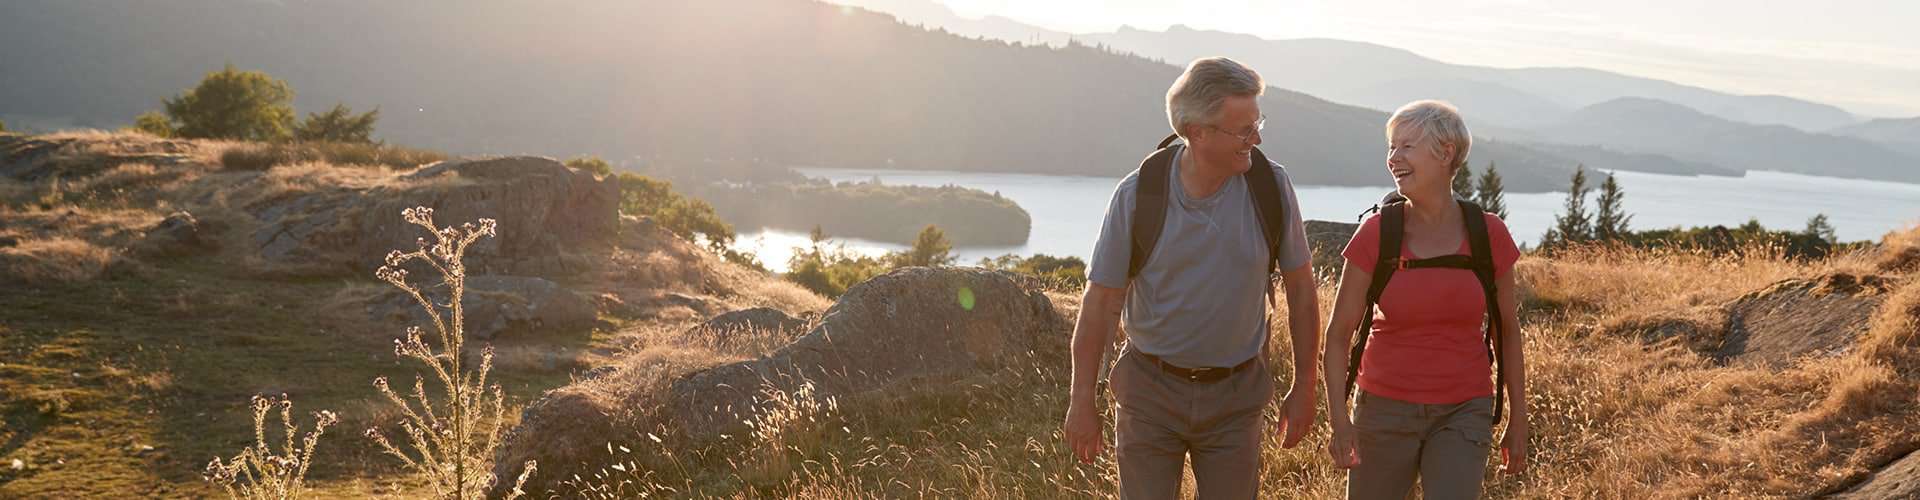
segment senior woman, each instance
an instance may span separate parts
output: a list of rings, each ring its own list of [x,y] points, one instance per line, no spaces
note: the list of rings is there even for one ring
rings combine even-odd
[[[1519,253],[1502,219],[1454,200],[1450,180],[1466,163],[1472,139],[1456,108],[1439,101],[1417,101],[1398,109],[1386,124],[1387,154],[1385,166],[1403,200],[1389,220],[1384,209],[1364,221],[1343,252],[1345,263],[1326,337],[1324,360],[1332,433],[1329,449],[1336,465],[1348,470],[1348,499],[1403,499],[1417,478],[1427,498],[1478,498],[1500,399],[1508,402],[1506,433],[1499,444],[1507,473],[1524,472],[1528,431],[1522,339],[1516,319],[1513,268]],[[1370,305],[1378,305],[1359,361],[1358,392],[1351,420],[1347,410],[1349,359],[1347,349]],[[1394,241],[1391,226],[1400,227],[1397,258],[1380,259],[1383,236]],[[1369,304],[1369,289],[1377,272],[1390,272],[1374,303]],[[1482,279],[1490,280],[1498,303],[1489,308]],[[1496,380],[1505,381],[1505,398],[1496,398]],[[1485,244],[1471,241],[1476,230],[1485,234]],[[1495,377],[1493,359],[1499,359],[1499,377]],[[1376,269],[1383,262],[1392,268]]]

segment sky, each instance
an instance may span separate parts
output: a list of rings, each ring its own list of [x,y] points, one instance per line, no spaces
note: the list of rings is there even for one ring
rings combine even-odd
[[[1845,0],[1778,2],[1747,0],[1460,0],[1451,2],[1362,0],[931,0],[944,3],[962,17],[1000,16],[1049,29],[1075,33],[1110,32],[1123,25],[1158,31],[1172,25],[1251,34],[1265,38],[1332,38],[1390,45],[1449,63],[1500,67],[1579,66],[1667,80],[1734,93],[1784,95],[1835,105],[1867,117],[1920,117],[1920,0]]]

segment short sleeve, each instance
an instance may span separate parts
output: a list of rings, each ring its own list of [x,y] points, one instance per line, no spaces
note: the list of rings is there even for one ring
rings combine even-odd
[[[1278,268],[1283,271],[1297,269],[1310,264],[1312,255],[1304,227],[1304,223],[1295,191],[1289,176],[1281,165],[1274,163],[1275,178],[1279,185],[1286,204],[1285,213],[1287,217],[1286,224],[1285,244],[1281,247]]]
[[[1131,218],[1139,172],[1137,170],[1117,184],[1104,217],[1101,229],[1090,257],[1088,278],[1092,283],[1111,288],[1125,288],[1130,280],[1128,273],[1131,256]]]
[[[1485,216],[1490,249],[1493,257],[1496,276],[1503,277],[1510,273],[1519,258],[1520,254],[1516,244],[1503,220],[1496,215],[1488,212]]]
[[[1374,271],[1378,256],[1380,215],[1376,213],[1369,217],[1358,227],[1342,253],[1347,263],[1370,274]]]

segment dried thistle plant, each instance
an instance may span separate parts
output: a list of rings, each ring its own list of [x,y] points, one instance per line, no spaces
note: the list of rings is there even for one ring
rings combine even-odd
[[[434,243],[419,238],[415,252],[391,252],[375,276],[410,295],[429,316],[434,330],[431,340],[420,327],[409,327],[404,337],[395,340],[395,355],[420,361],[432,370],[440,390],[430,397],[425,378],[418,374],[407,398],[393,390],[384,376],[373,381],[376,389],[399,409],[403,418],[399,425],[407,450],[403,450],[375,426],[365,432],[387,453],[426,477],[438,497],[459,499],[484,498],[498,479],[492,474],[493,454],[505,429],[506,405],[501,387],[487,382],[493,359],[492,347],[483,348],[477,368],[471,369],[465,361],[463,294],[467,270],[462,259],[470,245],[483,236],[495,236],[496,222],[491,219],[442,228],[434,226],[432,208],[418,207],[403,210],[404,221],[424,228],[436,236]],[[448,293],[446,304],[436,304],[410,282],[404,265],[415,261],[426,264],[439,274]],[[521,487],[534,471],[536,465],[529,460],[506,499],[522,495]]]
[[[231,498],[260,499],[289,499],[302,497],[305,493],[304,478],[313,460],[314,449],[327,428],[339,421],[336,415],[329,411],[316,412],[314,427],[300,440],[298,448],[295,441],[298,430],[292,419],[292,402],[284,394],[276,401],[255,395],[251,401],[254,414],[255,443],[226,461],[216,457],[208,464],[204,476],[207,481],[220,485]],[[279,407],[284,439],[278,454],[268,445],[266,425],[267,416],[274,407]]]

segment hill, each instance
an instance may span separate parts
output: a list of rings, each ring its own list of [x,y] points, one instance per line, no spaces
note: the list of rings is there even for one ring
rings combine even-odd
[[[759,160],[778,166],[955,170],[1122,176],[1166,133],[1163,96],[1179,67],[1082,45],[1045,47],[972,39],[902,24],[888,15],[801,0],[724,0],[708,2],[586,0],[569,9],[544,9],[520,2],[431,0],[416,2],[260,2],[240,0],[189,0],[185,5],[119,0],[74,3],[35,0],[0,4],[0,46],[30,47],[48,40],[71,41],[45,51],[0,51],[0,106],[15,129],[36,125],[13,116],[46,117],[41,122],[117,128],[226,62],[285,78],[297,91],[296,105],[307,111],[342,101],[359,109],[382,108],[379,136],[395,142],[459,153],[494,154],[596,154],[617,161]],[[1270,121],[1265,148],[1303,184],[1378,185],[1384,114],[1273,87],[1262,102]],[[1501,164],[1509,190],[1539,192],[1561,187],[1577,160],[1490,144],[1475,150],[1475,161]],[[1270,68],[1275,84],[1286,84],[1290,70]]]

